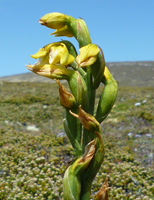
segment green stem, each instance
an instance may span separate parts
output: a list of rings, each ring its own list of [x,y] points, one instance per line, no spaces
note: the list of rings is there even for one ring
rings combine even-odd
[[[91,68],[89,67],[87,67],[86,70],[87,74],[86,79],[88,94],[89,104],[89,111],[88,109],[89,113],[89,114],[93,115],[94,110],[95,98],[95,89],[93,87],[92,76],[91,72]]]
[[[73,61],[70,65],[73,69],[78,71],[83,78],[85,78],[87,74],[80,66],[79,68],[76,61]]]
[[[88,96],[88,103],[87,101],[88,107],[88,113],[92,115],[93,115],[94,110],[95,98],[95,89],[93,88],[92,77],[91,73],[91,69],[92,68],[88,67],[86,69],[87,74],[86,77],[86,81]],[[95,134],[94,133],[89,131],[85,129],[83,129],[83,135],[82,148],[82,152],[84,152],[85,146],[91,141],[95,138]]]
[[[86,178],[82,179],[82,186],[81,191],[80,200],[90,200],[91,190],[91,188],[92,182],[89,182],[84,179]]]
[[[75,140],[80,144],[81,140],[81,135],[80,137],[81,133],[80,135],[81,131],[81,123],[80,125],[79,120],[75,118],[75,117],[71,115],[68,109],[66,109],[65,114],[67,122],[69,126],[69,128]],[[77,114],[78,110],[78,108],[73,108],[75,109],[71,109],[71,111]]]
[[[92,182],[101,165],[104,158],[104,147],[100,137],[99,139],[101,143],[99,147],[97,145],[97,150],[94,157],[86,170],[81,178],[81,186],[82,184],[81,191],[80,200],[88,200],[90,199]],[[101,63],[101,57],[99,54],[98,58],[98,62],[95,64],[97,68],[97,70],[95,69],[95,65],[93,68],[89,66],[85,68],[86,75],[83,71],[79,71],[81,69],[78,69],[79,72],[86,82],[88,99],[87,103],[88,107],[87,112],[92,115],[94,114],[95,96],[95,91],[99,84],[102,78],[98,76],[98,73],[103,73],[104,69],[104,67],[102,71],[100,69],[102,68]],[[80,48],[88,44],[91,44],[91,40],[89,32],[87,27],[85,23],[82,19],[76,20],[74,18],[70,17],[68,21],[68,22],[71,21],[71,23],[66,24],[74,36],[77,40]],[[82,153],[84,153],[85,147],[86,145],[96,137],[95,133],[87,130],[84,127],[83,132],[83,134],[81,143],[82,149]],[[95,84],[93,83],[92,70],[93,70],[95,80]]]
[[[85,146],[91,141],[95,138],[96,138],[96,134],[95,136],[94,132],[92,132],[84,128],[83,131],[82,147],[82,152],[83,154],[85,150]]]

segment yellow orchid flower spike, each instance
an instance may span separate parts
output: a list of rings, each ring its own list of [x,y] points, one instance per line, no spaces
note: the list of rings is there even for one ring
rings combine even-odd
[[[77,40],[79,47],[79,53],[77,56],[77,50],[71,42],[65,40],[48,44],[39,50],[40,51],[30,56],[38,61],[32,65],[26,65],[29,70],[39,75],[55,80],[59,87],[60,104],[61,103],[65,110],[64,121],[63,119],[65,133],[66,133],[74,150],[75,160],[68,167],[65,172],[63,180],[63,196],[64,200],[91,200],[91,191],[92,183],[103,162],[105,153],[103,138],[100,124],[109,114],[115,102],[118,89],[118,84],[111,74],[106,66],[103,51],[98,45],[92,43],[92,42],[88,28],[85,22],[82,18],[77,19],[71,16],[56,12],[52,13],[49,13],[40,18],[39,23],[49,28],[54,29],[54,32],[50,34],[58,37],[60,36],[73,37]],[[108,184],[107,179],[94,198],[94,200],[109,200],[108,191]],[[105,85],[98,102],[95,106],[97,90],[101,83]],[[61,84],[60,80],[66,80],[67,84],[66,88]]]

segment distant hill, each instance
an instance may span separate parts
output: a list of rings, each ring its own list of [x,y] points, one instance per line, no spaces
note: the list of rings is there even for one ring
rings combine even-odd
[[[119,86],[137,86],[154,87],[154,61],[139,61],[135,62],[112,62],[106,63],[107,66],[114,77],[119,83]],[[37,75],[33,73],[29,72],[29,73],[22,74],[4,77],[2,77],[1,76],[0,81],[13,82],[53,82],[53,80],[40,76]]]

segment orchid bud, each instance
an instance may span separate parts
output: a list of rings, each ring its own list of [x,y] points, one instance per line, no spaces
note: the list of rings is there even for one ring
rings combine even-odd
[[[118,85],[117,81],[113,78],[109,71],[107,67],[105,67],[104,73],[103,82],[105,85],[105,86],[102,92],[98,105],[96,113],[96,116],[95,116],[99,123],[100,123],[107,117],[111,110],[113,106],[116,99],[118,89]]]
[[[60,13],[52,12],[54,13],[50,13],[46,14],[42,17],[41,18],[39,21],[40,24],[48,27],[49,28],[55,29],[59,29],[65,26],[66,25],[67,15],[65,15]]]
[[[95,88],[97,89],[99,85],[102,81],[104,74],[105,66],[105,62],[104,55],[102,50],[98,45],[99,51],[99,55],[98,53],[97,59],[95,63],[91,65],[92,74],[94,78],[94,82],[93,84],[94,88]]]
[[[77,36],[76,38],[79,43],[79,47],[83,47],[84,46],[92,43],[89,31],[87,26],[85,22],[82,18],[78,19],[77,20]]]
[[[78,71],[73,71],[74,73],[73,75],[69,77],[68,82],[70,88],[72,93],[76,100],[78,104],[78,105],[82,105],[82,106],[86,111],[88,106],[87,98],[88,100],[87,93],[87,87],[85,81]]]
[[[76,19],[71,16],[59,13],[53,12],[55,13],[49,13],[43,16],[39,21],[40,24],[45,26],[49,28],[56,29],[56,31],[51,35],[60,36],[65,36],[70,37],[74,36],[77,40],[79,42],[79,46],[81,47],[90,43],[91,43],[91,40],[87,26],[83,19]]]
[[[74,37],[75,37],[79,44],[79,47],[81,47],[91,43],[91,40],[88,28],[84,20],[80,18],[81,19],[76,19],[68,15],[67,17],[68,21],[67,19],[67,24],[68,28]]]

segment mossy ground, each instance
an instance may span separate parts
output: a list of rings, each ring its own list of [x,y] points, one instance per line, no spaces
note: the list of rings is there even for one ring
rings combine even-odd
[[[63,131],[63,126],[62,122],[64,111],[59,102],[58,87],[56,84],[44,83],[11,83],[5,82],[0,87],[0,180],[0,200],[27,199],[63,199],[62,184],[62,179],[64,172],[74,155],[73,151],[67,137],[57,137],[57,134]],[[101,125],[106,150],[105,159],[103,164],[93,183],[92,195],[99,189],[107,177],[109,181],[109,198],[114,200],[131,199],[153,199],[154,193],[154,132],[154,97],[153,88],[135,87],[120,87],[116,102],[109,116]],[[27,131],[26,126],[35,124],[39,129],[39,131]],[[102,86],[97,92],[96,104],[101,92]],[[140,106],[135,106],[136,102],[141,102]],[[127,135],[131,132],[131,138]],[[151,137],[147,137],[148,133]],[[142,137],[135,137],[137,135]]]

